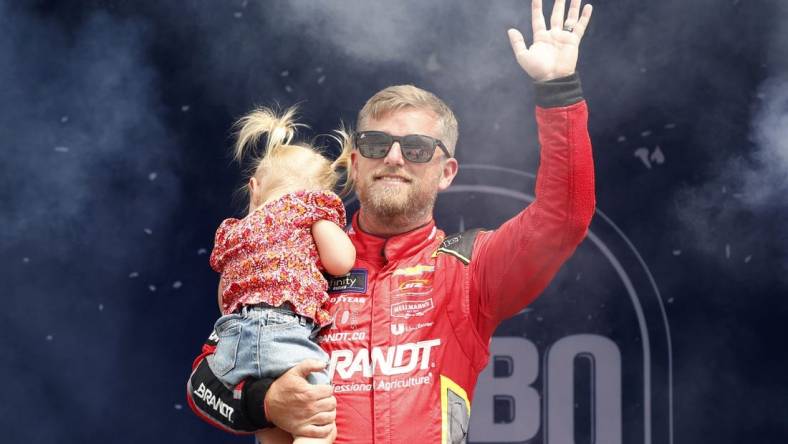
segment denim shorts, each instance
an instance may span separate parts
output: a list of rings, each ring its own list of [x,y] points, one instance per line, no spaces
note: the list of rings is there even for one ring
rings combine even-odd
[[[328,356],[315,341],[319,330],[311,319],[298,315],[286,307],[251,306],[244,307],[238,312],[220,317],[215,324],[214,330],[218,337],[218,343],[214,354],[208,356],[207,361],[214,374],[226,385],[232,387],[247,378],[276,378],[299,362],[307,358],[328,362]],[[327,371],[313,372],[308,379],[312,384],[330,384]]]

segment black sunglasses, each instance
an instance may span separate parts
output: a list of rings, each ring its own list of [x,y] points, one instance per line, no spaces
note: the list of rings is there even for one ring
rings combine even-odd
[[[388,153],[395,142],[399,143],[403,157],[409,161],[416,163],[425,163],[430,161],[434,154],[436,147],[440,148],[448,159],[452,157],[448,150],[440,140],[427,136],[414,134],[402,136],[393,136],[387,133],[379,131],[362,131],[354,134],[354,143],[363,157],[377,159],[384,158]]]

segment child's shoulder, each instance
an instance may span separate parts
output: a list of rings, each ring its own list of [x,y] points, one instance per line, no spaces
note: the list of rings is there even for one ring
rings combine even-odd
[[[342,201],[337,194],[329,190],[302,190],[292,193],[290,193],[291,199],[299,201],[308,206],[331,206],[342,205]]]
[[[241,220],[234,218],[228,218],[223,220],[217,228],[216,233],[216,237],[217,239],[225,237],[227,233],[233,229]]]

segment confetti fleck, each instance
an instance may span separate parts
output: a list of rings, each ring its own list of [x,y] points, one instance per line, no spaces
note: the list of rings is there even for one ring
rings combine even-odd
[[[725,246],[725,253],[726,259],[730,259],[731,251],[730,246],[731,245],[727,244]]]
[[[182,410],[183,406],[180,404],[174,404],[174,408],[177,410]]]
[[[318,84],[322,84],[325,80],[326,76],[325,75],[321,75],[317,80],[317,81]]]
[[[435,72],[441,70],[441,66],[439,62],[438,63],[437,55],[436,53],[432,53],[428,58],[427,62],[425,67],[428,72]]]
[[[280,74],[281,77],[285,77],[289,76],[289,70],[283,70]]]
[[[156,180],[157,176],[157,173],[155,172],[151,172],[150,174],[149,172],[148,178],[151,182],[152,181]]]
[[[542,322],[543,318],[542,316],[538,316],[537,319],[538,322]]]
[[[623,142],[627,140],[625,136],[621,135],[619,136],[618,136],[617,140],[619,143]]]
[[[65,115],[61,117],[60,120],[61,123],[67,123],[69,120],[69,116],[67,115]]]
[[[591,320],[593,316],[590,314],[587,316],[588,321],[589,320]]]
[[[641,73],[645,73],[647,72],[647,68],[643,67],[641,67],[640,70]]]
[[[139,273],[135,271],[133,272],[131,272],[128,277],[134,279],[132,278],[137,278],[139,275]]]
[[[98,310],[101,311],[103,311],[104,307],[104,305],[103,304],[99,304],[98,306]]]
[[[53,335],[49,334],[51,335],[47,335],[46,338],[47,341],[52,341],[53,339]]]
[[[651,163],[648,158],[649,154],[649,150],[644,147],[640,147],[634,151],[634,156],[639,158],[648,169],[651,169]]]
[[[665,157],[659,146],[660,145],[657,145],[653,153],[651,154],[650,159],[658,164],[663,164],[665,161]]]
[[[180,281],[175,281],[172,285],[172,286],[174,289],[178,289],[182,287],[182,282]]]
[[[666,129],[673,129],[677,126],[676,125],[675,123],[668,123],[664,125],[665,130]]]
[[[677,249],[675,250],[673,250],[672,253],[674,256],[678,256],[681,255],[682,251],[683,250]]]
[[[182,105],[181,107],[181,111],[184,112],[188,112],[190,110],[190,106],[188,105]]]
[[[640,135],[642,136],[640,137],[647,137],[651,135],[652,133],[652,131],[650,130],[644,130],[646,131],[642,131]]]
[[[156,290],[156,286],[152,284],[151,283],[148,287],[148,288],[151,292],[155,292]]]
[[[581,279],[582,273],[577,273],[576,277],[576,281],[579,281]]]
[[[322,73],[323,71],[323,67],[319,67],[321,66],[317,67],[316,66],[315,71],[318,73]]]
[[[30,258],[28,257],[24,257],[22,260],[23,263],[28,263],[30,262]]]
[[[145,228],[143,231],[148,235],[151,235],[152,234],[152,230],[149,228]]]
[[[205,248],[199,248],[197,252],[198,255],[202,255],[207,254],[207,249]]]
[[[54,151],[64,153],[69,152],[69,148],[65,146],[56,146],[55,148],[54,146]]]
[[[668,298],[667,302],[670,304],[672,304],[674,302],[674,298],[673,297],[669,297],[671,298]]]
[[[722,194],[726,194],[727,190],[727,187],[723,185],[721,190]]]
[[[238,11],[234,13],[234,17],[238,19],[242,18],[243,14],[242,12]]]
[[[749,263],[751,261],[752,257],[752,255],[749,255],[745,257],[744,262],[745,263]]]
[[[293,92],[293,88],[289,85],[286,85],[285,88],[286,92],[291,93]]]

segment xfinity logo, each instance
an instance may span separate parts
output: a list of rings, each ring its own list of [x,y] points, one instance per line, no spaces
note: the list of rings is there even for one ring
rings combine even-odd
[[[365,293],[367,289],[367,269],[352,269],[346,276],[337,277],[327,276],[328,286],[328,292],[340,292]]]
[[[347,288],[356,285],[358,279],[349,275],[342,277],[336,278],[331,280],[331,285],[332,289]]]
[[[232,422],[232,416],[234,412],[234,408],[231,407],[224,402],[218,397],[213,394],[202,382],[199,387],[193,392],[196,397],[203,400],[207,405],[224,417],[230,422]]]
[[[433,347],[440,345],[440,338],[414,343],[408,343],[383,348],[379,347],[373,347],[370,354],[370,349],[359,349],[355,354],[350,350],[332,350],[329,368],[329,376],[332,377],[336,371],[342,379],[349,379],[359,372],[365,377],[372,377],[377,369],[382,374],[387,376],[403,374],[411,372],[417,368],[424,370],[430,366],[430,354]]]

